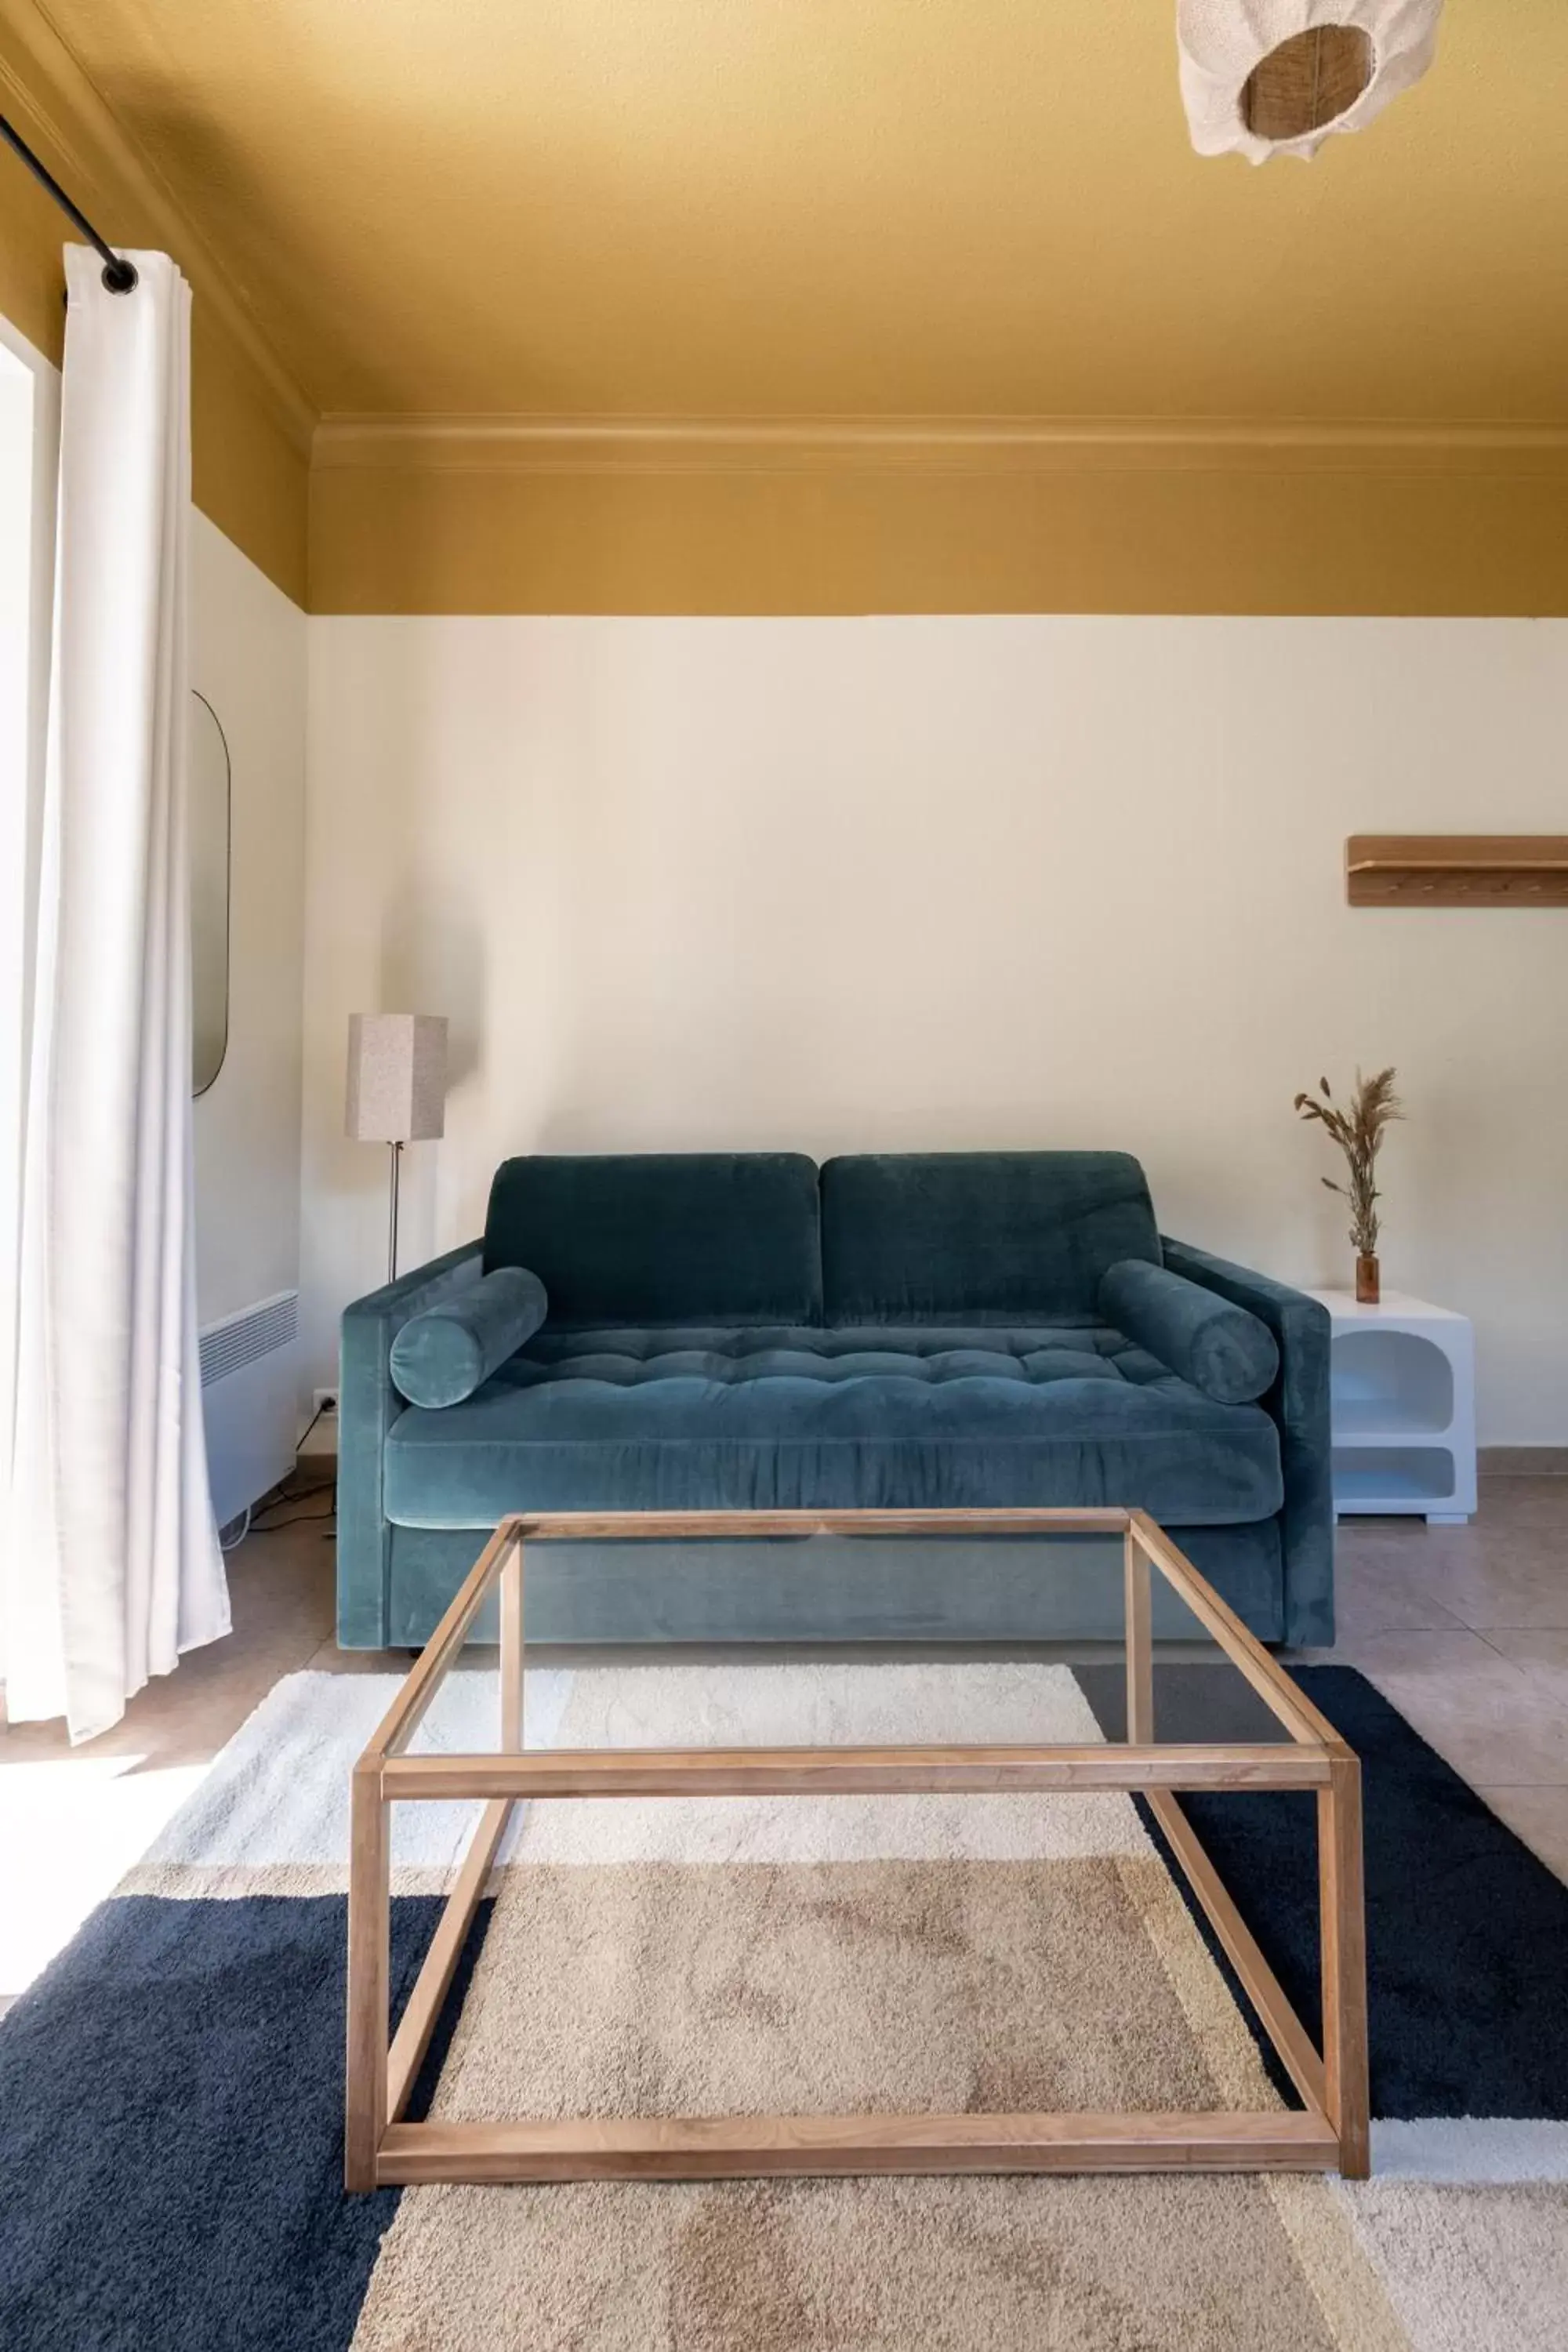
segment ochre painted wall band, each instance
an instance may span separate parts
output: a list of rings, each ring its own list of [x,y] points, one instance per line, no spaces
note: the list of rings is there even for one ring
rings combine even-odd
[[[310,480],[310,609],[335,614],[795,614],[1034,612],[1521,615],[1568,614],[1568,478],[1546,472],[1262,470],[1246,467],[1016,472],[595,471],[317,465]]]

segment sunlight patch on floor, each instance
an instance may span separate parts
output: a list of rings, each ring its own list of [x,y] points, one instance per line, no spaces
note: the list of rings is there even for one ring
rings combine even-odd
[[[152,1843],[211,1769],[206,1763],[147,1770],[135,1754],[100,1758],[77,1757],[8,1765],[0,1775],[0,2005],[25,1990]]]

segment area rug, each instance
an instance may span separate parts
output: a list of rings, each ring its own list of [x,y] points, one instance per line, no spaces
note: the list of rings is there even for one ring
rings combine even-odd
[[[1374,2177],[1027,2178],[340,2191],[347,1769],[396,1687],[383,1676],[296,1675],[279,1685],[139,1867],[0,2024],[0,2343],[41,2352],[1554,2352],[1568,2336],[1568,1894],[1358,1675],[1316,1667],[1300,1678],[1364,1759],[1371,1954]],[[415,2103],[438,2115],[1271,2105],[1289,2099],[1135,1801],[1107,1796],[555,1802],[518,1814]],[[720,1663],[531,1673],[529,1740],[566,1746],[927,1739],[1090,1740],[1118,1732],[1119,1677],[1109,1670],[1025,1664]],[[1316,2018],[1311,1801],[1274,1795],[1189,1801],[1205,1841],[1302,2014]],[[408,1806],[394,1830],[394,1999],[411,1982],[470,1818],[468,1807]],[[423,1738],[447,1749],[487,1743],[496,1717],[495,1677],[476,1668],[450,1677]],[[1196,1666],[1163,1678],[1162,1731],[1224,1738],[1226,1674]]]

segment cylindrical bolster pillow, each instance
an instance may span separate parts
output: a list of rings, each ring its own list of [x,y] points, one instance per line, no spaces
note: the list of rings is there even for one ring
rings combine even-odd
[[[1128,1260],[1113,1265],[1101,1278],[1098,1307],[1102,1318],[1210,1398],[1223,1403],[1245,1403],[1259,1398],[1277,1378],[1279,1359],[1275,1339],[1264,1323],[1251,1313],[1184,1277],[1147,1262]]]
[[[398,1332],[391,1349],[390,1368],[394,1385],[411,1405],[439,1408],[463,1402],[544,1323],[548,1309],[547,1294],[539,1277],[524,1267],[500,1268],[412,1318]]]

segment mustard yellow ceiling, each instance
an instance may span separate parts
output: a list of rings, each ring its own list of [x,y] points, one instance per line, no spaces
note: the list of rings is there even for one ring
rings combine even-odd
[[[1568,0],[1448,0],[1434,70],[1363,135],[1332,140],[1314,164],[1201,161],[1190,151],[1177,89],[1172,0],[47,0],[47,16],[233,274],[282,361],[322,411],[674,415],[971,415],[1568,420]]]

